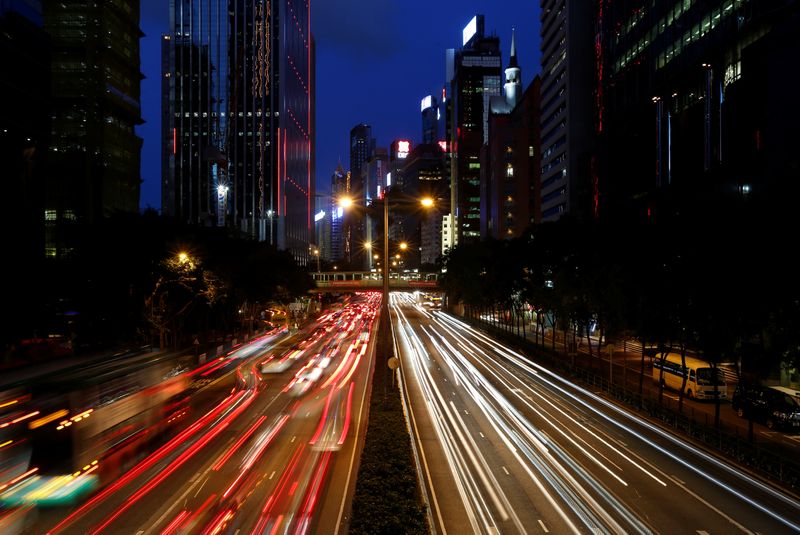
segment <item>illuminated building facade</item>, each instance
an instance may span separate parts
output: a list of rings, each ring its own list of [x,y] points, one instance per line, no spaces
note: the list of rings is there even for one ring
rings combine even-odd
[[[580,0],[541,0],[541,146],[541,209],[543,221],[554,221],[567,214],[577,217],[591,217],[592,211],[591,175],[590,170],[595,133],[593,128],[594,120],[594,13]]]
[[[455,214],[457,223],[453,228],[459,243],[472,243],[480,240],[480,149],[488,139],[489,102],[492,95],[501,95],[501,60],[498,36],[484,36],[484,15],[476,15],[462,31],[462,49],[447,52],[447,73],[450,90],[452,121],[449,140],[452,152],[450,181],[451,185],[451,213]]]
[[[422,144],[436,143],[439,139],[439,131],[438,127],[440,119],[439,104],[437,98],[432,95],[428,95],[421,100],[422,136]]]
[[[171,14],[172,33],[163,36],[163,72],[165,92],[162,108],[163,166],[162,209],[165,214],[192,224],[231,227],[246,236],[289,250],[300,263],[308,262],[308,245],[313,239],[314,182],[312,178],[313,152],[313,44],[310,32],[310,0],[173,0]]]
[[[331,178],[331,201],[329,209],[331,214],[330,247],[329,260],[338,262],[345,258],[346,245],[348,240],[347,231],[344,218],[345,214],[344,209],[338,204],[341,197],[349,195],[349,190],[350,174],[343,169],[341,163],[339,163]]]

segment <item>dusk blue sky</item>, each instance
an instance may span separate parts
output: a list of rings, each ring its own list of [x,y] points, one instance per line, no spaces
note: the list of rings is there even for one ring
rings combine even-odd
[[[340,158],[346,169],[349,161],[349,130],[361,121],[372,125],[378,146],[386,147],[394,139],[407,138],[417,142],[421,137],[420,101],[426,94],[440,94],[445,76],[445,49],[460,47],[463,28],[476,13],[484,13],[486,33],[500,36],[504,68],[508,60],[512,26],[516,29],[518,58],[525,88],[539,71],[539,7],[535,0],[462,0],[436,1],[410,0],[311,0],[311,23],[316,42],[317,165],[316,174],[318,190],[329,191],[331,176]],[[141,206],[160,209],[161,172],[160,153],[160,36],[169,30],[169,2],[165,0],[141,0],[141,26],[146,36],[141,40],[142,70],[145,76],[142,85],[142,112],[145,123],[136,130],[143,139]]]

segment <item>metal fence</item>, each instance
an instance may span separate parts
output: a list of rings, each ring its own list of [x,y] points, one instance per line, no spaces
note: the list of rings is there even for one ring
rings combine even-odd
[[[661,401],[649,395],[640,395],[637,388],[629,388],[627,384],[610,383],[608,379],[592,370],[572,365],[574,361],[567,353],[552,350],[548,339],[543,347],[490,323],[476,318],[460,317],[465,321],[510,344],[518,347],[535,360],[544,360],[549,366],[591,388],[602,392],[634,411],[671,429],[677,434],[689,438],[733,462],[743,465],[764,477],[791,489],[800,489],[800,462],[795,453],[785,451],[776,443],[762,443],[750,441],[746,434],[741,434],[738,427],[725,426],[715,427],[713,420],[706,412],[696,413],[693,407],[684,405],[684,412],[678,412],[677,400],[662,397]],[[636,379],[638,385],[638,373]]]

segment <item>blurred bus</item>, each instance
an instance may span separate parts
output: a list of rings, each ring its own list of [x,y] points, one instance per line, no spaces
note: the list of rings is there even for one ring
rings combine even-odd
[[[168,432],[187,418],[189,410],[189,381],[185,373],[161,364],[149,364],[130,369],[123,367],[109,371],[98,370],[98,374],[79,382],[81,388],[58,393],[41,399],[40,415],[28,422],[28,438],[31,450],[30,465],[36,476],[52,478],[85,476],[82,494],[103,486],[117,478],[153,450],[166,437]],[[17,496],[0,495],[0,503],[16,502],[21,505],[29,503]],[[40,504],[48,497],[40,492],[30,492],[38,500],[33,504]],[[66,496],[57,504],[72,504],[77,496]],[[55,492],[59,485],[50,485]],[[56,389],[60,386],[55,384],[50,387]]]

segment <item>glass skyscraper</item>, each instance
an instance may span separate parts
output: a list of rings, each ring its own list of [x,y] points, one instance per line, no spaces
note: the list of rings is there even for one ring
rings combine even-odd
[[[250,237],[290,250],[299,261],[307,260],[311,234],[314,187],[311,174],[312,136],[312,106],[310,7],[309,0],[171,0],[171,33],[162,37],[163,85],[162,208],[165,214],[193,224],[231,227]]]

